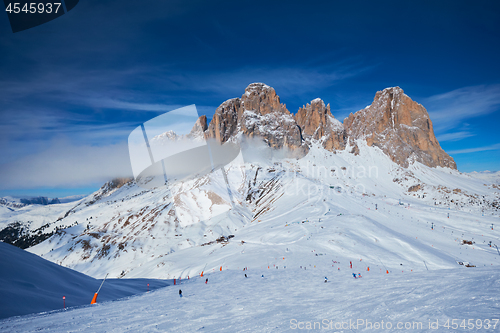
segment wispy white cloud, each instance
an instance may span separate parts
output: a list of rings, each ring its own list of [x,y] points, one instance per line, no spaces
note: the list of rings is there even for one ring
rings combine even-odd
[[[132,102],[124,100],[107,98],[92,98],[90,99],[82,100],[82,103],[86,103],[89,107],[90,106],[101,109],[112,109],[124,111],[149,111],[158,113],[167,112],[180,108],[187,106],[188,105],[174,104],[144,103],[136,102]],[[217,107],[216,106],[202,105],[196,105],[196,109],[200,115],[204,114],[206,115],[210,115],[214,113]]]
[[[0,113],[0,142],[2,154],[0,154],[0,164],[9,163],[24,156],[36,154],[59,142],[70,142],[74,145],[86,145],[90,147],[98,147],[115,144],[126,143],[128,136],[137,123],[133,122],[100,123],[91,118],[87,119],[84,115],[49,109],[25,110],[21,112],[11,112],[6,115]]]
[[[131,120],[144,118],[139,112],[151,112],[151,117],[184,106],[176,103],[186,100],[194,104],[193,96],[208,102],[197,106],[198,112],[210,116],[219,104],[228,98],[241,96],[245,87],[251,82],[264,82],[273,86],[281,95],[296,96],[331,86],[346,78],[358,75],[371,69],[358,63],[349,62],[325,67],[305,68],[286,66],[280,68],[246,67],[223,71],[200,71],[193,73],[183,72],[171,67],[140,67],[123,70],[114,69],[94,70],[61,67],[57,71],[47,70],[34,73],[24,80],[11,77],[0,80],[0,143],[3,147],[0,159],[0,189],[33,188],[47,186],[53,187],[58,186],[69,187],[101,182],[113,177],[131,174],[126,141],[131,130],[138,125]],[[131,117],[115,111],[131,111]],[[112,124],[110,118],[116,114],[119,118]]]
[[[88,98],[90,99],[83,100],[87,105],[92,106],[97,108],[127,110],[144,111],[163,112],[167,112],[181,107],[184,105],[175,105],[152,103],[140,103],[132,102],[109,98]]]
[[[491,145],[480,147],[473,148],[463,149],[449,151],[447,152],[451,155],[458,154],[465,154],[479,152],[487,151],[500,150],[500,143],[499,143]]]
[[[180,90],[188,88],[194,91],[215,93],[223,95],[240,96],[243,89],[249,84],[255,82],[262,82],[272,86],[280,93],[294,93],[299,94],[309,91],[314,91],[320,88],[328,87],[344,79],[362,74],[367,71],[371,70],[374,66],[364,66],[357,64],[343,64],[335,66],[312,68],[288,67],[274,67],[270,68],[260,67],[245,67],[228,71],[224,71],[181,75],[165,75],[165,85],[172,89]]]
[[[123,177],[132,175],[127,146],[126,144],[107,145],[101,146],[77,145],[67,142],[55,142],[44,150],[34,154],[24,156],[20,159],[0,165],[0,190],[19,189],[30,189],[44,187],[61,187],[70,188],[95,184],[100,184],[115,177]]]
[[[458,132],[454,132],[438,135],[437,138],[439,142],[453,141],[457,141],[470,137],[475,136],[475,134],[468,131],[460,131]]]
[[[468,119],[489,114],[499,110],[500,104],[500,84],[494,85],[485,85],[465,87],[441,94],[432,96],[424,100],[423,103],[429,112],[434,125],[434,128],[437,133],[444,133],[458,126]]]

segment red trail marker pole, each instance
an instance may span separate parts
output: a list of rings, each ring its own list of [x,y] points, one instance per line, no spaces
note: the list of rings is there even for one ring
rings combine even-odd
[[[63,296],[63,307],[65,310],[65,296]]]

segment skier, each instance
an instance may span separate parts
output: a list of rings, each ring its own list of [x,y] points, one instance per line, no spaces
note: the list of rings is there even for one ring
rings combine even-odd
[[[209,283],[208,282],[208,278],[206,278],[205,284]]]
[[[183,290],[179,289],[179,296],[182,297],[182,291]]]
[[[247,278],[247,274],[245,274],[245,278]]]
[[[323,282],[327,283],[328,282],[327,277],[325,277],[325,281]]]
[[[361,274],[359,272],[358,274],[358,278],[361,278]]]
[[[352,273],[353,277],[356,279],[357,278],[355,273]]]

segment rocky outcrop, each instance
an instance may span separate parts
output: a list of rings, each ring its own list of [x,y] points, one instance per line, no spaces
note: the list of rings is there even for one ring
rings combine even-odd
[[[219,142],[224,143],[237,134],[239,127],[239,122],[241,106],[241,102],[239,98],[234,98],[224,102],[217,108],[213,117],[208,127],[207,133],[207,137],[216,139]]]
[[[416,192],[420,190],[421,190],[422,186],[419,184],[411,186],[408,188],[408,192]]]
[[[306,152],[308,148],[303,141],[301,136],[300,129],[291,113],[287,110],[286,105],[280,103],[280,100],[274,89],[262,83],[253,83],[248,86],[241,98],[230,99],[219,106],[216,111],[213,118],[208,127],[208,132],[207,137],[213,138],[222,143],[230,140],[240,133],[248,138],[261,138],[271,147],[277,149],[285,148],[296,152],[300,155]]]
[[[208,128],[207,119],[206,115],[201,115],[197,120],[187,137],[193,139],[206,139],[206,132]]]
[[[377,93],[372,104],[345,119],[343,124],[333,116],[328,105],[318,98],[298,110],[294,117],[281,102],[274,89],[262,83],[253,83],[248,86],[241,98],[234,98],[226,101],[218,107],[210,123],[206,126],[206,118],[198,120],[197,129],[206,128],[205,133],[206,138],[213,138],[222,143],[233,140],[237,140],[240,135],[249,138],[261,138],[271,147],[276,149],[287,148],[299,156],[303,155],[307,152],[312,141],[317,141],[328,151],[344,150],[350,145],[350,152],[357,155],[360,151],[356,143],[357,139],[365,140],[369,146],[377,146],[395,162],[404,167],[416,161],[431,167],[441,166],[456,169],[455,161],[442,150],[434,134],[431,120],[425,108],[412,100],[398,87],[388,88]]]
[[[345,149],[347,139],[346,132],[341,122],[334,118],[334,117],[331,113],[329,104],[325,106],[325,104],[322,99],[317,98],[307,105],[300,108],[294,118],[301,129],[303,138],[308,142],[311,140],[316,140],[321,141],[323,147],[328,151],[341,150]]]
[[[432,123],[426,110],[421,104],[415,102],[405,94],[401,88],[392,86],[376,93],[373,103],[364,109],[350,115],[345,119],[344,124],[349,139],[364,139],[369,146],[377,146],[395,162],[400,165],[406,167],[413,162],[418,162],[431,167],[441,166],[456,169],[456,163],[440,146],[434,134]]]

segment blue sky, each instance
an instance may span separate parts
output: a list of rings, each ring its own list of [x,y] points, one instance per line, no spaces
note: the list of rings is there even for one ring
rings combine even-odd
[[[176,1],[82,0],[73,10],[52,22],[15,34],[11,32],[6,13],[0,17],[0,195],[38,195],[59,196],[91,192],[109,178],[131,174],[126,143],[128,134],[139,124],[162,113],[185,105],[196,104],[200,113],[211,116],[217,106],[227,99],[240,96],[250,82],[264,82],[273,87],[291,112],[318,96],[331,105],[332,112],[339,120],[371,103],[376,92],[390,86],[400,86],[413,99],[427,107],[442,147],[456,160],[459,171],[500,170],[500,61],[500,4],[496,1],[307,1],[230,1]]]

